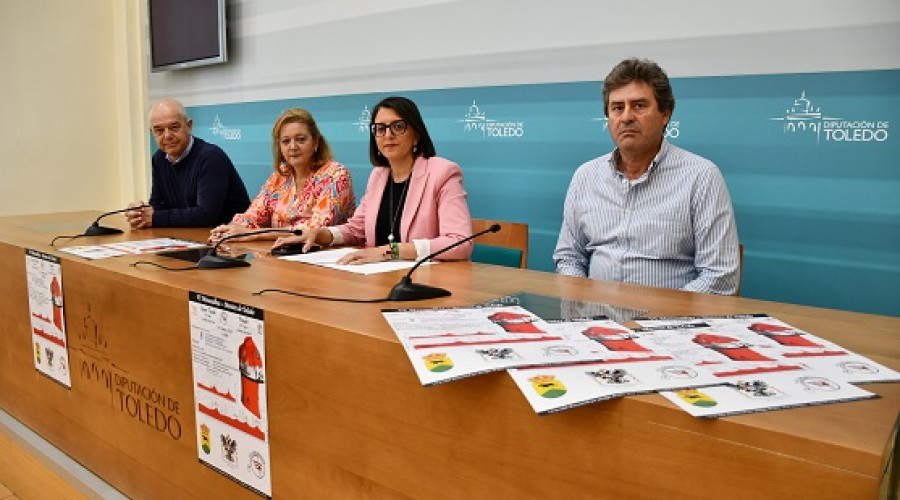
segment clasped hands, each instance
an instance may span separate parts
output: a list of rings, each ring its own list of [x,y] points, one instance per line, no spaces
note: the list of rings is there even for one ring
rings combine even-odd
[[[127,221],[132,229],[140,229],[152,227],[152,221],[154,209],[145,202],[143,201],[138,201],[130,204],[124,214]],[[143,208],[132,208],[135,207],[140,207],[143,206]]]

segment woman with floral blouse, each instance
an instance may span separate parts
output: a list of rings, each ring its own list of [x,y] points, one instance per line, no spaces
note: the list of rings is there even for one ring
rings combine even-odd
[[[227,236],[247,234],[243,237],[231,238],[237,240],[275,240],[279,233],[248,234],[263,228],[312,229],[340,224],[347,220],[356,207],[350,174],[346,167],[334,160],[332,152],[327,142],[320,132],[311,114],[303,109],[295,108],[286,111],[278,118],[272,130],[273,173],[268,179],[246,212],[235,215],[230,223],[218,226],[211,231],[209,241],[213,245]]]

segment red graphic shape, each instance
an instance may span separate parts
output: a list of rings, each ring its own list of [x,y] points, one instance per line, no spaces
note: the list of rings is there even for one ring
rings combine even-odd
[[[216,395],[232,402],[236,401],[235,397],[229,393],[224,393],[217,390],[216,388],[202,384],[203,383],[197,383],[198,387],[212,393]]]
[[[501,344],[511,344],[546,341],[554,341],[563,340],[563,338],[558,336],[539,336],[541,337],[536,337],[509,339],[503,339],[487,341],[478,341],[468,342],[464,341],[446,342],[426,344],[416,345],[414,349],[422,349],[440,347],[450,347],[471,346]]]
[[[33,328],[33,332],[38,336],[47,340],[62,347],[65,347],[63,340],[54,335],[48,333],[42,330],[37,328]]]
[[[413,335],[408,337],[409,340],[428,338],[453,337],[483,336],[492,336],[496,333],[484,332],[476,332],[474,333],[444,333],[436,335]]]
[[[848,353],[844,351],[804,351],[806,352],[784,353],[783,352],[782,356],[789,358],[815,357],[824,356],[844,356]]]
[[[51,286],[50,284],[53,310],[53,322],[59,331],[63,330],[62,322],[63,298],[60,284],[56,276],[54,276],[51,281]]]
[[[48,317],[38,313],[32,313],[33,317],[44,322],[51,323],[51,321]]]
[[[612,351],[643,352],[650,352],[650,350],[636,343],[633,339],[638,337],[630,331],[599,326],[594,326],[586,329],[582,333],[589,338],[603,345],[608,349]]]
[[[695,343],[702,346],[716,351],[735,361],[775,361],[751,349],[748,344],[740,342],[738,339],[721,335],[711,334],[698,334],[691,340]]]
[[[500,311],[488,317],[489,320],[500,326],[506,331],[512,333],[545,333],[534,325],[535,318],[527,314],[513,313]]]
[[[205,414],[230,426],[246,433],[263,441],[267,440],[265,434],[259,427],[251,426],[247,423],[225,415],[213,408],[210,408],[202,404],[198,404],[198,408],[200,412]]]
[[[259,406],[259,387],[263,382],[263,366],[261,354],[251,337],[246,337],[244,341],[238,350],[239,362],[239,367],[241,375],[241,401],[244,406],[258,418],[262,418]]]
[[[804,368],[797,365],[777,365],[779,366],[744,368],[730,371],[714,372],[714,375],[718,377],[729,377],[741,375],[757,374],[796,370],[800,370]]]
[[[825,347],[814,342],[803,336],[801,332],[793,328],[783,326],[764,323],[754,323],[747,328],[758,334],[763,335],[782,345],[796,347]]]

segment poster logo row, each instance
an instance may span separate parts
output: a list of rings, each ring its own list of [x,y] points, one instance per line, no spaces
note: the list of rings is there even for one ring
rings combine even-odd
[[[823,142],[855,143],[886,142],[889,138],[889,121],[869,118],[844,118],[827,115],[808,98],[804,89],[798,98],[779,116],[768,118],[772,121],[781,122],[784,134],[813,135],[816,139],[817,144]],[[516,119],[498,119],[491,117],[473,100],[466,113],[457,121],[464,132],[490,139],[518,139],[526,136],[526,125],[524,121]],[[217,114],[209,128],[212,134],[227,140],[242,140],[242,129],[225,126]],[[371,110],[365,105],[358,118],[351,123],[362,134],[367,134],[371,120]],[[670,140],[677,139],[680,135],[680,121],[672,119],[665,129],[665,137]],[[607,117],[596,117],[591,120],[603,122],[603,129],[607,130]]]

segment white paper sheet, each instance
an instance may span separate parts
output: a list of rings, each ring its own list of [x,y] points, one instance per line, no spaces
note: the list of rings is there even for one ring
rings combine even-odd
[[[325,250],[303,254],[280,257],[280,259],[311,264],[354,273],[367,275],[412,268],[416,262],[412,261],[393,260],[375,263],[351,265],[339,265],[335,263],[345,255],[352,253],[359,249],[351,247],[343,247],[337,249]],[[426,262],[421,265],[429,265],[433,262]]]

